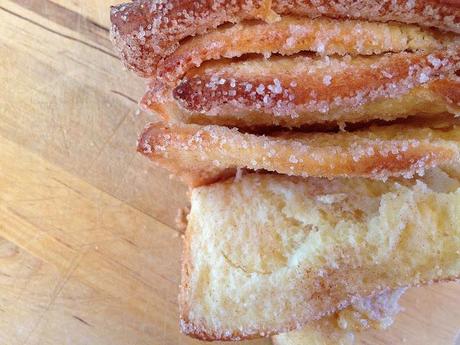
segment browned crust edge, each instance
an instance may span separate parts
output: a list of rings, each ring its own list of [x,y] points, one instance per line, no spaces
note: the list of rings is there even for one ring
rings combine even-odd
[[[272,54],[291,55],[304,51],[312,52],[322,55],[376,55],[393,52],[412,51],[416,50],[431,51],[456,44],[457,40],[455,35],[401,23],[389,23],[369,22],[361,20],[338,20],[327,18],[320,18],[312,19],[305,17],[282,16],[280,20],[274,23],[247,21],[236,24],[230,27],[223,27],[185,41],[181,43],[179,48],[159,63],[154,78],[174,83],[184,75],[189,70],[209,60],[218,60],[224,58],[237,58],[247,54],[262,54],[268,57]],[[413,36],[425,37],[420,40],[413,40]]]
[[[111,37],[124,62],[128,67],[144,77],[152,76],[159,61],[176,50],[181,40],[204,33],[225,23],[236,23],[246,19],[264,19],[270,21],[276,20],[276,14],[302,15],[312,17],[325,16],[335,18],[347,18],[386,22],[390,20],[439,28],[460,33],[460,2],[451,0],[419,0],[412,5],[402,0],[383,0],[377,7],[368,0],[353,1],[349,0],[320,1],[306,0],[223,0],[216,4],[213,0],[202,1],[186,0],[172,0],[162,3],[157,3],[152,0],[139,0],[114,6],[111,11],[112,32]],[[139,34],[139,28],[143,29],[144,34]]]
[[[434,130],[400,125],[376,127],[368,131],[337,133],[282,133],[275,136],[260,136],[218,126],[174,125],[156,124],[149,125],[140,137],[138,151],[180,177],[187,184],[194,187],[212,183],[234,175],[237,168],[272,171],[283,174],[299,176],[311,176],[331,178],[338,177],[365,177],[379,179],[399,176],[410,177],[418,173],[423,173],[425,169],[457,160],[459,156],[459,144],[454,138],[445,140],[443,130]],[[399,134],[394,137],[386,137],[390,131]],[[457,126],[447,130],[457,134]],[[425,136],[437,136],[430,138]]]
[[[242,128],[265,126],[297,127],[320,123],[353,123],[379,119],[389,121],[414,115],[432,115],[448,112],[455,114],[460,113],[460,78],[456,75],[460,62],[459,50],[439,50],[430,54],[400,53],[371,59],[363,58],[363,63],[356,66],[358,60],[349,62],[339,59],[333,61],[331,71],[321,65],[330,60],[305,58],[307,66],[309,61],[316,66],[300,71],[293,77],[292,73],[282,72],[279,67],[287,64],[294,69],[302,65],[304,58],[292,61],[288,58],[267,62],[257,59],[247,63],[255,64],[256,73],[244,73],[249,68],[239,63],[213,62],[191,71],[174,90],[168,91],[164,98],[158,97],[164,84],[153,80],[141,101],[142,108],[158,113],[165,121],[188,123],[236,126]],[[342,69],[337,69],[337,64],[343,65]]]
[[[149,158],[157,165],[168,170],[175,177],[180,181],[192,188],[211,184],[225,179],[235,175],[236,171],[236,168],[224,168],[224,169],[213,166],[212,162],[199,162],[183,160],[178,161],[165,157],[157,156]],[[152,123],[147,125],[138,140],[137,151],[145,155],[145,152],[150,150],[156,146],[161,145],[160,136],[164,134],[163,130],[169,126],[158,123]],[[182,134],[188,135],[184,131]]]
[[[337,108],[348,107],[351,113],[356,107],[357,102],[360,106],[383,99],[400,97],[417,86],[424,85],[430,90],[441,91],[443,89],[433,89],[432,84],[441,78],[454,74],[458,67],[460,56],[458,50],[450,51],[445,50],[429,54],[399,53],[381,57],[374,62],[359,67],[352,63],[346,63],[340,60],[336,62],[345,64],[341,70],[328,71],[326,68],[308,69],[297,73],[272,71],[273,67],[279,65],[278,61],[272,61],[264,70],[252,75],[245,73],[245,69],[239,70],[238,65],[218,63],[204,66],[198,70],[190,71],[190,77],[186,77],[173,91],[174,98],[186,112],[213,113],[227,104],[235,105],[236,109],[246,109],[251,112],[260,109],[266,113],[281,117],[291,116],[304,108],[312,112],[327,113]],[[301,60],[290,64],[294,70],[304,62],[314,64],[317,60]],[[359,102],[355,99],[359,94]],[[451,79],[451,84],[456,83]]]

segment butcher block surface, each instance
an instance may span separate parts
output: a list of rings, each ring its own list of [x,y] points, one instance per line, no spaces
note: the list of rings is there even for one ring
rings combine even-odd
[[[108,37],[110,0],[1,0],[0,9],[0,344],[15,344],[180,345],[200,343],[179,333],[177,295],[180,276],[181,232],[175,225],[177,210],[187,206],[187,189],[135,152],[137,135],[147,122],[155,120],[154,116],[137,111],[137,102],[144,88],[143,82],[124,69],[113,51]],[[450,283],[411,290],[403,299],[404,311],[389,331],[371,331],[361,336],[358,344],[454,345],[460,329],[460,283]],[[256,345],[269,344],[268,338],[244,343]]]

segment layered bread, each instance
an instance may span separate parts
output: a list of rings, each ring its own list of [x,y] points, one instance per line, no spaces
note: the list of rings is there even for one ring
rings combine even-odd
[[[147,88],[140,106],[159,115],[161,122],[149,124],[139,138],[138,151],[192,187],[192,201],[186,229],[180,296],[181,331],[202,340],[239,340],[273,335],[275,345],[334,345],[347,340],[351,331],[388,325],[398,310],[397,300],[406,287],[457,279],[460,275],[460,125],[457,118],[460,114],[460,1],[452,0],[137,0],[111,7],[111,38],[125,66],[146,80]]]
[[[111,12],[112,27],[111,32],[112,38],[126,65],[142,76],[147,77],[155,76],[158,63],[178,49],[186,38],[195,37],[212,31],[224,24],[231,24],[251,20],[262,20],[270,24],[281,20],[282,16],[295,16],[311,18],[326,17],[338,19],[357,19],[376,22],[387,22],[391,21],[428,27],[433,27],[460,34],[460,6],[456,1],[440,0],[395,1],[389,0],[374,2],[367,0],[354,1],[350,0],[319,1],[305,0],[207,0],[203,1],[183,0],[156,1],[148,0],[135,0],[131,2],[113,6]]]
[[[459,57],[460,7],[456,2],[436,1],[385,1],[377,3],[369,1],[242,0],[244,1],[169,1],[165,2],[139,1],[112,8],[112,37],[126,65],[151,82],[141,103],[145,108],[160,114],[166,121],[200,124],[211,124],[241,127],[273,126],[294,127],[324,122],[352,123],[376,119],[391,120],[412,115],[459,114],[460,98],[457,92],[448,91],[459,89]]]
[[[333,178],[338,177],[366,177],[376,179],[385,179],[398,176],[409,178],[416,174],[423,175],[426,169],[440,165],[459,161],[460,155],[460,131],[456,119],[449,119],[444,122],[419,121],[388,126],[376,126],[352,132],[334,132],[330,133],[281,131],[263,135],[247,133],[225,127],[172,124],[166,125],[159,123],[149,124],[141,136],[138,145],[139,151],[161,166],[169,170],[190,186],[194,187],[214,182],[235,174],[238,169],[264,170],[289,175]]]
[[[456,279],[460,273],[460,189],[458,169],[436,169],[428,172],[425,177],[413,179],[393,179],[386,182],[355,178],[326,180],[313,178],[305,179],[272,174],[251,174],[209,186],[193,189],[185,242],[180,298],[181,330],[188,335],[205,340],[237,340],[272,335],[297,329],[349,306],[353,300],[376,294],[382,290]]]
[[[167,96],[165,101],[156,99],[158,93],[157,80],[153,81],[142,103],[162,116],[166,121],[190,123],[227,125],[246,128],[265,126],[299,127],[305,125],[331,122],[340,123],[353,123],[378,119],[387,121],[412,115],[434,115],[446,113],[460,114],[460,94],[451,92],[460,88],[459,78],[455,74],[459,66],[460,56],[457,50],[427,54],[401,53],[378,57],[340,57],[324,58],[312,56],[278,57],[267,59],[256,57],[238,61],[221,60],[205,64],[188,72],[172,92],[172,97]]]

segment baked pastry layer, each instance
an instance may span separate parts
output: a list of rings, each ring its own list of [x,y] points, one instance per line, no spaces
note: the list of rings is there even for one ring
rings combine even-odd
[[[165,82],[176,82],[191,68],[199,66],[205,61],[240,57],[246,54],[261,54],[268,59],[272,54],[285,55],[291,55],[304,51],[314,52],[323,55],[378,55],[389,52],[420,51],[428,52],[441,49],[459,43],[455,34],[443,33],[436,30],[424,29],[418,26],[398,23],[376,23],[358,20],[336,20],[324,17],[313,19],[304,17],[282,16],[279,21],[272,23],[256,21],[247,21],[228,27],[224,26],[207,33],[182,42],[176,51],[164,58],[158,65],[155,74],[155,79],[159,79]]]
[[[366,0],[353,1],[349,0],[320,1],[306,0],[225,0],[216,1],[172,0],[166,1],[138,0],[112,7],[111,17],[112,25],[112,38],[124,62],[128,67],[144,77],[153,76],[159,62],[176,50],[184,39],[208,32],[226,23],[238,23],[244,20],[261,19],[271,23],[279,20],[279,15],[294,15],[312,18],[321,17],[360,19],[379,22],[393,21],[437,28],[460,33],[460,7],[456,1],[428,0],[407,1],[403,0],[386,0],[377,2]]]
[[[390,289],[458,278],[460,271],[460,184],[458,178],[441,170],[433,170],[424,177],[410,180],[390,180],[385,183],[366,179],[303,179],[277,175],[263,175],[253,174],[192,190],[192,203],[186,235],[180,303],[182,332],[198,338],[208,340],[236,340],[269,335],[301,328],[308,323],[348,306],[353,299],[372,295],[385,288]]]
[[[219,126],[175,125],[151,124],[146,128],[139,141],[138,150],[158,164],[168,169],[189,185],[196,186],[210,183],[235,174],[236,169],[245,168],[256,170],[262,169],[288,175],[324,177],[365,177],[377,179],[385,179],[392,176],[412,177],[415,173],[422,174],[428,168],[456,161],[460,158],[460,133],[456,120],[450,120],[446,123],[436,124],[432,129],[430,123],[401,124],[386,126],[376,126],[353,132],[324,133],[280,132],[263,135],[244,133],[237,130]]]
[[[144,77],[151,79],[149,88],[142,101],[144,108],[161,114],[166,120],[199,124],[217,124],[242,127],[271,126],[295,127],[324,122],[349,123],[373,120],[377,118],[388,120],[414,115],[459,113],[458,100],[450,101],[431,84],[438,80],[450,80],[451,88],[459,89],[457,72],[459,59],[460,6],[453,2],[431,0],[403,1],[336,0],[330,1],[284,0],[156,1],[139,0],[112,8],[112,38],[126,65]]]
[[[222,124],[230,126],[247,127],[277,125],[287,127],[296,127],[310,124],[331,122],[340,123],[352,123],[376,119],[391,120],[412,115],[434,115],[448,112],[456,114],[460,112],[460,79],[456,74],[460,64],[460,54],[456,48],[429,53],[400,53],[381,56],[357,57],[315,57],[303,56],[275,57],[270,59],[256,58],[240,61],[221,60],[207,63],[198,68],[190,70],[170,95],[158,96],[163,93],[155,80],[141,102],[144,107],[158,112],[165,120],[179,122],[205,124]]]

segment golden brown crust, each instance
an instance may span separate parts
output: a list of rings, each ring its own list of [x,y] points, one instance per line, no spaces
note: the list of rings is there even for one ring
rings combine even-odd
[[[452,105],[455,108],[460,107],[460,86],[458,82],[452,80],[444,79],[436,82],[433,86],[433,90],[444,98],[448,104]]]
[[[455,35],[446,33],[442,34],[435,30],[423,29],[415,25],[411,25],[395,23],[374,23],[357,20],[336,20],[328,18],[321,18],[311,19],[304,17],[283,16],[279,21],[273,23],[259,22],[242,22],[229,27],[222,27],[182,43],[178,49],[159,63],[155,78],[167,82],[176,83],[189,69],[201,65],[204,61],[239,57],[245,54],[255,53],[267,56],[273,54],[290,55],[303,51],[315,52],[324,55],[331,55],[335,54],[344,55],[370,55],[391,52],[414,51],[431,51],[454,44],[456,40]]]
[[[124,62],[128,67],[144,77],[153,76],[158,62],[176,50],[183,39],[201,34],[228,22],[235,23],[245,20],[261,18],[273,22],[277,17],[270,9],[281,15],[291,14],[312,17],[324,16],[338,18],[364,19],[374,21],[396,21],[434,27],[460,33],[460,7],[457,3],[435,0],[421,0],[411,3],[401,0],[394,1],[390,0],[381,1],[377,4],[368,0],[353,1],[349,0],[320,1],[304,0],[229,0],[215,1],[171,0],[163,2],[148,0],[139,0],[112,7],[111,17],[112,25],[112,38]]]
[[[154,80],[141,102],[144,107],[157,112],[169,121],[203,124],[216,124],[243,127],[278,125],[288,127],[298,127],[304,125],[329,122],[348,123],[367,121],[374,119],[391,120],[416,114],[433,115],[447,112],[456,113],[460,110],[458,104],[452,97],[460,87],[456,73],[460,63],[460,55],[457,48],[429,53],[400,53],[383,56],[331,58],[327,57],[281,57],[268,59],[258,58],[234,62],[223,60],[206,63],[199,68],[190,70],[182,81],[172,92],[177,105],[166,95],[164,99],[158,99],[163,83]]]
[[[440,129],[434,129],[405,125],[374,127],[364,131],[337,133],[315,133],[285,132],[263,136],[242,133],[237,130],[217,126],[175,125],[151,124],[140,137],[138,150],[155,162],[176,174],[185,182],[193,186],[210,183],[235,173],[236,168],[261,169],[295,176],[341,177],[365,177],[382,179],[394,176],[410,177],[417,173],[423,174],[424,169],[457,160],[460,156],[460,131],[456,125]]]
[[[206,161],[197,161],[191,160],[187,151],[174,153],[175,159],[171,157],[166,150],[163,150],[163,140],[167,140],[170,132],[164,130],[173,128],[157,123],[147,125],[140,137],[138,144],[138,152],[144,153],[155,150],[159,152],[152,161],[162,167],[168,170],[182,182],[190,187],[194,187],[211,184],[235,175],[236,169],[230,167],[224,168],[214,166],[212,162]],[[194,135],[193,128],[187,128],[183,127],[183,132],[174,133],[174,138],[181,141],[185,144],[190,137]]]
[[[433,116],[445,113],[460,114],[460,103],[450,100],[457,95],[456,91],[459,87],[458,82],[446,80],[442,80],[428,83],[414,88],[409,92],[397,98],[372,101],[351,111],[344,112],[341,108],[328,113],[312,112],[300,113],[298,117],[284,116],[277,116],[259,111],[238,112],[230,106],[223,106],[218,115],[209,115],[198,112],[189,112],[180,107],[177,102],[173,101],[162,103],[153,103],[147,108],[160,116],[166,122],[205,125],[212,125],[231,126],[241,128],[255,128],[275,126],[294,128],[314,125],[322,130],[329,128],[335,128],[339,125],[347,124],[347,127],[355,123],[367,122],[371,119],[381,119],[387,121],[400,118],[402,119],[415,114],[419,116]],[[145,108],[145,100],[140,103]]]
[[[111,10],[111,20],[112,24],[111,37],[126,66],[142,76],[147,77],[153,75],[158,62],[179,47],[179,42],[185,38],[201,34],[207,31],[227,22],[238,22],[245,19],[254,19],[258,18],[269,19],[272,15],[270,8],[271,0],[227,0],[221,1],[207,0],[203,1],[187,0],[170,0],[166,1],[144,0],[138,0],[132,2],[113,6]]]

